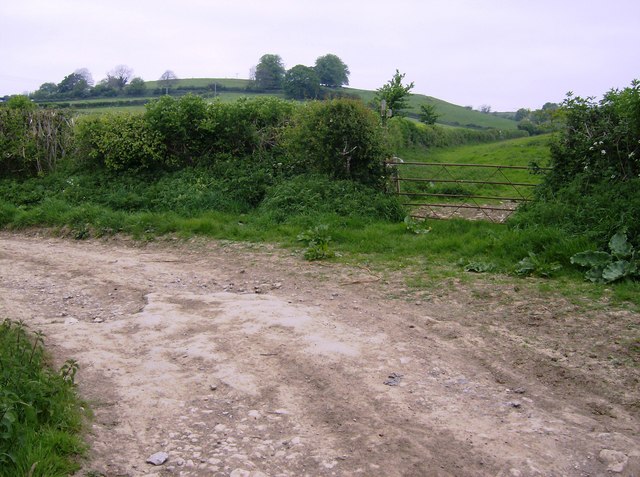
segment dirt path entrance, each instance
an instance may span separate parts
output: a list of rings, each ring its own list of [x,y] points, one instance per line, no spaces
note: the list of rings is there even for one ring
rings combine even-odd
[[[0,233],[0,316],[25,320],[33,330],[42,330],[58,363],[74,357],[81,365],[77,378],[81,395],[91,403],[95,414],[88,437],[92,449],[82,475],[127,476],[155,475],[198,476],[561,476],[640,475],[638,363],[619,364],[625,358],[624,338],[640,323],[638,314],[595,306],[587,312],[559,299],[555,304],[502,282],[443,283],[443,287],[417,296],[402,288],[401,278],[391,275],[378,281],[365,270],[307,263],[283,250],[203,241],[139,245],[123,241],[77,241]],[[158,451],[169,453],[168,461],[157,467],[144,461]]]

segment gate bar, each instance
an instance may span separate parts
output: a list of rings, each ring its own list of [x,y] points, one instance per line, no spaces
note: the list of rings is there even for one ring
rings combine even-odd
[[[542,167],[517,166],[503,165],[475,164],[440,163],[411,162],[386,162],[386,164],[391,165],[410,165],[433,166],[456,167],[465,167],[488,168],[508,169],[531,170],[552,170],[552,168]]]
[[[456,183],[477,184],[500,185],[509,185],[522,186],[535,187],[539,184],[526,183],[506,182],[484,181],[480,181],[457,179],[429,179],[407,178],[395,178],[396,181],[417,182],[449,183]]]
[[[483,199],[493,200],[514,201],[530,201],[533,199],[523,198],[502,197],[492,196],[469,195],[459,194],[450,194],[428,193],[416,193],[400,192],[396,194],[399,195],[414,197],[431,197],[454,198]]]

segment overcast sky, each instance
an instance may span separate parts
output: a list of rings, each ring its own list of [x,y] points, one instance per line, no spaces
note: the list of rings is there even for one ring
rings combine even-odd
[[[264,53],[280,54],[287,69],[301,63],[312,67],[317,57],[329,53],[337,54],[351,69],[350,86],[375,90],[391,78],[397,68],[406,75],[406,81],[415,81],[414,91],[465,106],[490,105],[494,111],[512,111],[521,107],[540,108],[546,101],[561,102],[569,90],[583,96],[598,96],[614,87],[627,87],[635,77],[640,79],[640,0],[314,0],[0,0],[0,96],[36,90],[43,82],[58,82],[78,68],[88,68],[97,82],[118,64],[125,64],[145,80],[155,80],[169,68],[181,78],[198,77],[248,78],[250,69]]]

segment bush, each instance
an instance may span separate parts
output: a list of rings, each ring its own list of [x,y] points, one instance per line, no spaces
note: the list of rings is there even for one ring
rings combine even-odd
[[[72,133],[72,122],[71,115],[57,110],[39,110],[29,101],[14,101],[13,97],[7,107],[0,107],[0,177],[19,176],[27,176],[46,173],[54,169],[59,161],[63,158],[71,143]]]
[[[596,103],[590,98],[586,99],[570,96],[562,103],[561,114],[564,120],[564,126],[562,132],[552,144],[552,171],[547,176],[547,186],[552,191],[556,191],[569,184],[578,178],[593,183],[608,181],[615,183],[624,182],[640,176],[640,82],[634,81],[631,86],[621,91],[613,90],[607,93],[600,102]]]
[[[169,162],[183,166],[193,164],[206,153],[205,132],[202,127],[203,122],[207,119],[208,106],[204,99],[190,94],[177,99],[168,96],[164,96],[147,104],[145,113],[143,117],[143,124],[155,133],[163,145]]]
[[[260,155],[277,153],[279,146],[281,134],[290,119],[296,107],[295,103],[272,97],[256,98],[255,99],[243,98],[233,103],[227,103],[215,102],[209,106],[208,115],[202,126],[207,138],[207,150],[216,154],[225,154],[240,157],[256,154]]]
[[[77,155],[81,163],[90,160],[89,164],[98,164],[112,171],[157,169],[165,165],[168,161],[165,145],[160,135],[149,127],[142,115],[126,114],[119,113],[84,118],[78,124],[76,141]]]
[[[276,222],[283,223],[294,217],[304,215],[333,214],[346,217],[360,217],[393,221],[401,221],[406,214],[396,197],[391,196],[364,185],[347,180],[335,180],[325,175],[312,174],[299,176],[285,182],[280,183],[269,189],[265,198],[259,208],[260,213],[267,215]]]
[[[519,208],[517,213],[509,220],[511,224],[523,228],[541,225],[559,228],[573,235],[583,236],[603,248],[607,245],[609,238],[621,230],[626,230],[630,241],[637,247],[640,234],[640,196],[637,192],[640,188],[640,178],[617,183],[609,179],[597,184],[590,183],[583,178],[577,177],[571,183],[552,193],[546,189],[539,193],[535,201]]]
[[[603,248],[607,245],[609,238],[617,232],[626,230],[630,242],[638,247],[640,243],[640,196],[637,191],[640,186],[640,82],[634,81],[632,86],[621,91],[612,89],[598,104],[590,99],[569,96],[562,106],[560,113],[564,122],[563,129],[552,144],[551,169],[537,193],[537,201],[523,209],[513,221],[522,224],[528,222],[559,227],[572,233],[588,236]]]
[[[286,132],[285,145],[287,153],[287,166],[292,173],[313,172],[325,174],[335,179],[348,179],[379,187],[383,185],[385,172],[384,161],[386,154],[378,117],[360,101],[339,99],[323,102],[309,102],[299,109],[294,117],[292,126]]]

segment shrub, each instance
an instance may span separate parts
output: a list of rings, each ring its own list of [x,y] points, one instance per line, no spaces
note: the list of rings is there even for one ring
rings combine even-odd
[[[78,124],[76,144],[79,161],[84,163],[88,159],[112,171],[156,169],[166,164],[167,160],[166,150],[159,134],[150,128],[142,115],[126,114],[110,114],[85,118]]]
[[[627,230],[629,241],[638,247],[640,238],[640,196],[637,191],[640,184],[640,82],[634,81],[631,86],[621,91],[613,90],[607,93],[600,102],[571,96],[563,103],[560,114],[564,122],[562,130],[552,144],[551,168],[537,194],[537,201],[522,210],[514,220],[521,224],[527,222],[556,226],[575,234],[587,235],[604,249],[609,238],[619,230]]]
[[[579,177],[593,183],[605,181],[623,182],[640,176],[640,82],[634,81],[631,86],[621,91],[615,90],[607,92],[598,104],[591,99],[570,96],[562,103],[561,114],[564,120],[564,126],[562,132],[552,144],[552,171],[547,176],[547,185],[552,191],[560,189]]]
[[[255,154],[275,153],[278,149],[282,130],[289,121],[295,109],[295,103],[271,97],[253,99],[243,98],[233,103],[225,103],[217,102],[210,105],[207,117],[202,126],[206,135],[207,149],[210,153],[219,154],[225,154],[242,157]]]
[[[56,110],[39,110],[29,101],[16,101],[12,98],[7,107],[0,107],[0,177],[19,176],[27,176],[51,171],[64,156],[71,143],[73,123],[70,114]]]
[[[168,96],[164,96],[147,104],[145,113],[142,119],[142,124],[155,134],[158,139],[162,143],[169,162],[181,165],[191,165],[206,152],[205,133],[201,125],[207,119],[207,103],[200,97],[189,94],[178,99]]]
[[[323,102],[311,102],[298,109],[297,113],[294,117],[292,126],[286,132],[285,145],[287,153],[287,165],[292,173],[313,172],[326,174],[335,179],[345,179],[354,180],[368,185],[381,186],[384,182],[384,161],[386,154],[378,118],[360,101],[339,99]]]

